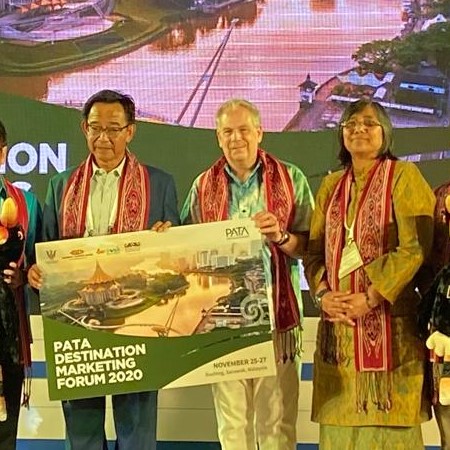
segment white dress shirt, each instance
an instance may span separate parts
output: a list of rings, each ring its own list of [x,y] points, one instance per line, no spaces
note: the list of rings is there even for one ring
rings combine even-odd
[[[87,209],[85,237],[109,234],[113,228],[116,219],[118,207],[118,197],[121,178],[125,162],[125,157],[122,161],[116,168],[107,173],[104,169],[99,168],[93,161],[92,165],[93,173],[91,180]]]

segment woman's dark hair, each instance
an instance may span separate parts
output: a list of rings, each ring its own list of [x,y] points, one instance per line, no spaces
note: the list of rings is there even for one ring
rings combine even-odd
[[[359,112],[369,106],[375,110],[378,120],[382,128],[383,136],[383,143],[378,157],[384,159],[397,159],[393,154],[393,128],[389,116],[383,106],[376,102],[365,99],[361,99],[353,103],[350,103],[343,112],[340,122],[338,137],[340,148],[338,157],[342,165],[346,168],[352,164],[351,155],[345,146],[343,135],[343,124],[349,120],[354,114]]]
[[[111,90],[102,90],[92,95],[85,103],[82,110],[83,119],[87,120],[91,109],[95,103],[120,103],[124,109],[125,115],[129,124],[135,123],[135,104],[133,98],[129,95],[123,94],[119,92]]]

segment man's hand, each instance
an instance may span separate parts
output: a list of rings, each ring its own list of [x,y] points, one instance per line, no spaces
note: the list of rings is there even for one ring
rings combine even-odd
[[[427,349],[433,350],[436,355],[442,357],[446,355],[450,355],[450,337],[438,331],[436,331],[430,335],[426,342]]]
[[[161,222],[163,221],[157,221],[151,228],[152,231],[161,232],[162,232],[168,229],[172,226],[172,222],[170,221]]]
[[[264,211],[260,211],[254,215],[252,219],[254,220],[256,226],[259,230],[266,238],[268,240],[272,242],[278,242],[283,237],[279,222],[276,216],[270,212]]]
[[[34,264],[29,268],[28,273],[28,282],[30,286],[36,289],[40,289],[42,286],[43,279],[42,277],[42,273],[38,266]]]
[[[13,262],[10,262],[9,265],[11,269],[6,269],[3,271],[4,277],[4,281],[9,284],[12,289],[16,289],[22,286],[26,283],[26,279],[24,275],[24,271],[18,267],[17,263]]]
[[[291,232],[281,229],[280,223],[275,215],[266,211],[260,211],[253,216],[252,219],[262,235],[266,238],[267,241],[278,245],[282,252],[292,258],[299,259],[304,257],[306,250],[309,236],[309,232]]]

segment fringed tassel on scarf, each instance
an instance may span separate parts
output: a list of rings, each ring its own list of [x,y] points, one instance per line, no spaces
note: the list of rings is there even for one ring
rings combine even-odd
[[[22,397],[21,406],[25,407],[29,410],[29,404],[31,395],[32,375],[32,368],[31,366],[29,367],[25,367],[24,370],[25,377],[24,377],[22,393]]]
[[[337,341],[337,337],[334,331],[334,324],[328,321],[323,321],[322,326],[322,333],[321,346],[320,350],[323,361],[329,364],[336,365],[338,364],[337,349],[338,348]]]
[[[14,290],[19,319],[19,335],[20,361],[24,367],[24,375],[23,390],[21,406],[29,407],[29,400],[31,395],[32,367],[30,346],[31,340],[31,332],[25,308],[25,301],[23,289]]]
[[[302,328],[299,326],[285,332],[274,332],[274,340],[276,348],[276,357],[277,363],[293,362],[296,356],[300,356],[303,352],[302,343]]]
[[[335,324],[326,320],[322,320],[322,335],[320,351],[323,361],[329,364],[336,365],[344,363],[348,359],[345,355],[345,350],[344,346],[349,345],[344,340]]]
[[[380,411],[387,412],[392,408],[392,373],[384,371],[375,372],[371,371],[366,372],[357,372],[356,377],[357,412],[366,412],[367,414],[369,397],[371,401]]]

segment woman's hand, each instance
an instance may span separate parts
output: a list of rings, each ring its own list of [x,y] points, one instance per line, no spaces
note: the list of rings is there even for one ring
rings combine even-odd
[[[351,295],[350,292],[328,291],[322,298],[321,305],[321,309],[329,316],[325,319],[334,322],[341,322],[346,324],[350,326],[354,326],[354,321],[349,318],[349,314],[353,308],[353,307],[347,298]]]
[[[341,300],[350,306],[346,313],[347,320],[355,324],[355,319],[359,318],[367,314],[371,309],[367,301],[367,294],[364,292],[360,293],[347,293],[342,296]]]
[[[376,307],[385,300],[379,292],[374,289],[372,285],[369,287],[367,292],[353,293],[348,292],[344,293],[339,293],[339,296],[335,296],[334,301],[345,305],[345,311],[343,307],[341,307],[341,311],[335,317],[331,316],[330,320],[334,321],[343,322],[348,325],[355,326],[355,320],[368,314],[372,309]]]
[[[13,262],[9,262],[10,269],[3,270],[4,277],[4,281],[9,284],[12,289],[16,289],[22,286],[26,283],[26,278],[22,269],[18,267],[17,263]]]

